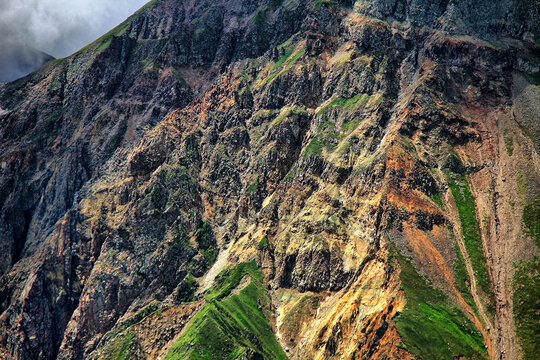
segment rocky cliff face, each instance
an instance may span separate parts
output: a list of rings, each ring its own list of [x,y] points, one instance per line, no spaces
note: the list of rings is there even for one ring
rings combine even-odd
[[[210,1],[154,0],[116,29],[70,57],[49,62],[36,73],[0,87],[0,356],[12,359],[184,359],[198,353],[205,358],[379,359],[532,358],[538,353],[538,258],[540,213],[539,104],[539,13],[534,2],[513,0],[489,1]]]

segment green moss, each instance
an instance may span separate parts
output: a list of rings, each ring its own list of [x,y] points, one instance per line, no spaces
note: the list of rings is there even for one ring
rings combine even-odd
[[[287,182],[292,180],[296,175],[299,170],[298,167],[294,166],[296,167],[292,167],[286,175],[281,181],[283,182]]]
[[[276,62],[273,67],[274,71],[276,69],[279,69],[285,62],[293,53],[293,49],[288,48],[284,48],[284,53]]]
[[[486,266],[486,262],[483,250],[481,238],[476,217],[476,209],[474,197],[470,191],[468,182],[465,176],[460,174],[453,174],[447,173],[447,180],[458,209],[460,220],[462,238],[472,265],[477,283],[484,292],[489,295],[491,294],[488,271]]]
[[[373,105],[376,106],[380,104],[382,102],[383,98],[382,94],[377,94],[374,99],[373,101]]]
[[[182,334],[175,342],[167,354],[164,360],[189,359],[238,359],[250,352],[266,359],[288,359],[273,334],[265,313],[269,310],[271,302],[262,283],[262,277],[254,261],[240,264],[224,271],[218,276],[216,285],[210,289],[206,297],[207,303],[194,317]],[[244,276],[250,276],[250,283],[236,294],[231,295],[231,291],[240,283]]]
[[[350,50],[352,51],[347,52],[345,56],[341,59],[338,65],[338,67],[340,67],[344,65],[346,63],[350,61],[351,57],[354,52],[354,50]]]
[[[540,298],[540,257],[536,256],[527,262],[522,261],[518,266],[515,273],[514,279],[513,309],[516,325],[516,331],[523,353],[523,360],[532,360],[537,359],[540,352],[540,341],[537,340],[540,338],[540,315],[538,303]]]
[[[514,148],[513,137],[511,136],[505,136],[504,139],[506,150],[509,156],[512,156],[513,154]]]
[[[486,353],[482,336],[470,321],[451,301],[442,291],[434,288],[417,272],[412,264],[393,246],[389,258],[390,263],[395,260],[399,263],[401,268],[400,277],[407,301],[404,310],[395,321],[397,330],[402,338],[404,347],[414,355],[424,360],[432,360],[452,359],[463,356],[467,357],[486,358]]]
[[[526,204],[523,210],[522,219],[525,226],[525,231],[528,235],[532,237],[535,242],[536,246],[540,249],[540,197],[535,197],[537,198],[530,199]]]
[[[252,181],[247,188],[247,190],[248,194],[252,194],[256,193],[259,187],[259,176],[257,175]]]

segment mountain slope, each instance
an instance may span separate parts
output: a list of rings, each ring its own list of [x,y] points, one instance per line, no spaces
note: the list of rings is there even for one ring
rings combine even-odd
[[[12,359],[163,358],[170,352],[189,354],[183,332],[194,333],[201,318],[222,330],[250,323],[225,321],[208,308],[224,304],[210,302],[197,287],[207,272],[220,273],[224,253],[230,266],[255,260],[262,275],[257,301],[288,357],[321,359],[400,358],[532,358],[538,346],[530,336],[538,322],[513,315],[535,311],[523,288],[537,285],[537,272],[524,279],[523,269],[536,269],[539,182],[538,111],[539,86],[538,16],[533,4],[520,1],[477,2],[323,1],[191,1],[155,0],[104,37],[70,57],[51,62],[28,77],[0,87],[0,257],[0,353]],[[271,342],[264,330],[247,330],[244,358],[258,358]]]

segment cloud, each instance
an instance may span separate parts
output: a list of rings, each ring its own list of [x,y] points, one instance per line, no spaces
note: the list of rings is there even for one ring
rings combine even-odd
[[[102,35],[120,23],[149,0],[0,0],[0,49],[5,49],[10,46],[19,45],[25,45],[45,52],[57,57],[64,57],[74,52]]]

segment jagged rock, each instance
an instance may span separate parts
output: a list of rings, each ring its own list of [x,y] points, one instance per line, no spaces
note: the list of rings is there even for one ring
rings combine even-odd
[[[201,307],[205,288],[220,281],[233,264],[256,260],[271,303],[248,304],[261,310],[290,358],[367,359],[413,359],[425,355],[400,324],[418,303],[437,310],[443,297],[455,326],[470,329],[469,348],[438,328],[420,328],[434,344],[441,339],[451,343],[447,357],[484,357],[483,346],[487,345],[490,357],[517,358],[519,354],[511,306],[497,306],[493,317],[484,316],[492,296],[511,304],[512,265],[537,253],[522,225],[523,202],[538,190],[537,127],[538,17],[534,4],[516,0],[486,1],[266,1],[244,0],[196,1],[165,0],[153,2],[108,35],[70,57],[50,63],[22,80],[0,85],[0,358],[21,359],[86,359],[109,358],[125,345],[130,357],[154,359],[164,354]],[[476,310],[470,308],[471,275],[479,289],[478,262],[465,252],[467,279],[454,270],[459,265],[456,250],[469,246],[471,233],[486,269],[488,288],[471,294]],[[441,293],[431,298],[412,297],[400,273],[413,276],[416,270],[419,290],[424,282]],[[241,355],[247,359],[268,358],[263,339],[243,328],[252,346]],[[464,176],[458,184],[447,184],[456,173]],[[229,290],[235,294],[244,290],[239,286]]]

